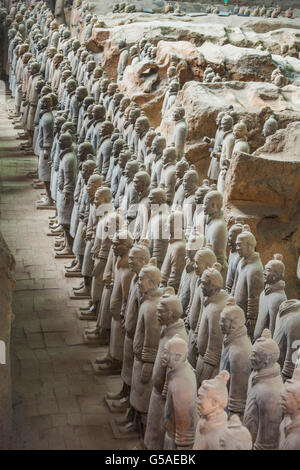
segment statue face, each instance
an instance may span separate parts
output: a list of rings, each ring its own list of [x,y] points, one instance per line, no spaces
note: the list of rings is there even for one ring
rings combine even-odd
[[[252,369],[257,370],[264,369],[262,368],[266,367],[266,363],[265,356],[262,354],[255,350],[255,346],[254,346],[249,357],[251,364]]]
[[[198,414],[201,416],[205,416],[209,415],[215,411],[218,407],[216,402],[215,401],[203,387],[200,387],[196,403]]]
[[[184,165],[178,164],[176,166],[176,177],[179,179],[183,178],[184,174],[186,170],[186,167]]]
[[[236,240],[239,233],[235,230],[231,230],[231,228],[228,233],[228,246],[232,248],[231,249],[235,250],[236,246]]]
[[[157,314],[158,320],[161,325],[167,325],[169,321],[170,316],[169,311],[166,307],[166,305],[162,302],[160,302],[157,307]]]
[[[133,179],[133,178],[136,172],[136,168],[131,166],[132,165],[126,165],[125,169],[124,174],[129,182],[130,181]]]
[[[267,284],[271,285],[277,282],[278,280],[278,276],[271,263],[270,262],[265,265],[264,274],[264,283]]]
[[[216,210],[216,206],[215,201],[213,197],[205,197],[204,200],[203,210],[205,215],[210,215],[214,214]]]
[[[90,177],[92,173],[90,168],[89,168],[85,165],[83,165],[81,172],[85,183],[87,183],[89,178]]]
[[[142,193],[144,190],[146,186],[144,181],[143,178],[136,176],[135,176],[133,180],[135,190],[139,193]]]
[[[112,96],[115,92],[115,86],[113,84],[109,84],[108,88],[107,90],[109,95]]]
[[[135,110],[131,110],[129,114],[129,120],[131,124],[135,124],[137,117],[138,117],[136,112]]]
[[[227,316],[222,312],[221,315],[219,323],[221,330],[224,335],[230,333],[232,329],[232,319]]]
[[[140,137],[143,136],[143,135],[145,131],[145,123],[142,121],[138,119],[137,120],[135,124],[135,128],[136,132]]]
[[[102,136],[102,137],[110,134],[108,126],[106,124],[102,124],[100,127],[100,136]]]
[[[112,241],[112,248],[115,255],[116,256],[123,256],[127,254],[128,252],[127,240],[119,239],[118,237],[114,237]]]
[[[201,287],[204,297],[210,297],[215,291],[215,287],[210,279],[206,276],[204,276],[202,275],[200,283]]]
[[[183,185],[184,193],[185,197],[188,197],[193,192],[194,188],[194,184],[192,176],[188,175],[185,175],[183,181]]]
[[[62,133],[59,138],[59,145],[61,150],[63,150],[69,147],[70,145],[70,143],[69,138],[64,137],[64,136]]]
[[[131,271],[137,274],[138,274],[144,265],[145,263],[144,259],[141,256],[140,252],[137,250],[135,250],[134,248],[130,250],[129,255],[129,259],[128,264]]]
[[[163,150],[162,161],[164,165],[173,161],[174,161],[174,156],[173,152],[168,149]]]
[[[102,192],[97,190],[94,197],[94,204],[97,208],[102,204],[106,201],[105,200],[104,196]]]
[[[294,394],[290,391],[288,391],[288,382],[286,382],[280,396],[280,403],[283,413],[292,415],[293,414],[299,409],[299,405],[300,405]]]
[[[203,187],[199,187],[196,192],[195,195],[195,200],[196,204],[202,204],[205,196],[207,192],[207,190],[202,188]]]
[[[171,370],[176,370],[181,364],[185,362],[185,358],[180,354],[179,355],[175,348],[173,349],[169,347],[166,347],[163,355],[163,359],[165,362],[167,367]]]
[[[179,108],[175,108],[175,109],[173,113],[173,121],[178,121],[183,118],[183,114],[181,109]]]
[[[232,121],[225,117],[223,117],[221,123],[221,127],[224,132],[226,132],[232,129]]]
[[[138,284],[138,290],[141,295],[142,295],[148,292],[153,286],[151,282],[150,283],[149,275],[144,273],[142,270],[139,274],[139,277],[137,282]]]
[[[202,276],[203,273],[207,266],[206,267],[206,263],[204,263],[203,257],[200,256],[196,254],[195,258],[194,259],[194,270],[196,275],[198,276]]]
[[[248,257],[252,254],[254,250],[251,246],[246,238],[238,236],[236,242],[236,250],[241,258],[246,258]]]
[[[98,189],[99,185],[99,184],[94,181],[93,180],[92,182],[90,177],[87,184],[87,192],[90,198],[93,199],[96,191]]]

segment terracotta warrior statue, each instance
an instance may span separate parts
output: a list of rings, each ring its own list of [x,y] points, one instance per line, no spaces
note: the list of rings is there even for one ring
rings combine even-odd
[[[183,178],[185,174],[188,171],[189,167],[189,163],[184,157],[176,163],[176,167],[175,176],[176,174],[175,192],[173,202],[171,209],[172,212],[177,210],[181,210],[183,205],[183,202],[185,197],[183,185]]]
[[[42,202],[38,205],[53,206],[53,200],[51,196],[50,185],[51,170],[50,163],[50,157],[53,140],[54,128],[54,119],[52,111],[52,101],[50,95],[46,95],[42,97],[40,107],[41,110],[40,115],[38,139],[38,143],[40,151],[39,155],[38,168],[38,174],[39,180],[43,182],[45,187],[46,193],[46,199],[44,203]]]
[[[187,241],[186,248],[185,266],[183,270],[179,287],[177,294],[181,302],[184,311],[183,317],[186,317],[187,313],[187,309],[191,298],[192,297],[196,281],[196,276],[194,268],[194,258],[198,250],[202,248],[204,243],[204,240],[196,234],[191,233]]]
[[[175,292],[177,292],[179,287],[182,273],[185,263],[186,248],[183,230],[183,214],[180,212],[175,212],[170,215],[168,220],[169,234],[169,242],[167,252],[161,269],[162,277],[162,286],[169,286],[174,288]]]
[[[149,195],[150,211],[150,215],[147,232],[145,238],[152,257],[156,259],[156,264],[158,268],[161,268],[163,262],[168,248],[168,233],[166,229],[169,215],[169,209],[166,200],[166,194],[164,190],[165,189],[157,188],[151,190]]]
[[[206,194],[213,189],[209,184],[209,181],[206,179],[204,179],[201,186],[196,190],[195,195],[195,200],[196,206],[193,217],[193,232],[199,234],[200,236],[204,236],[205,226],[204,201]]]
[[[211,268],[217,261],[216,256],[210,247],[203,247],[196,252],[194,259],[195,282],[191,289],[190,300],[186,312],[187,312],[186,323],[189,329],[188,359],[191,365],[196,369],[197,358],[198,354],[197,349],[197,332],[198,334],[197,324],[199,328],[200,318],[200,313],[203,308],[203,295],[201,285],[201,279],[202,275],[207,268]]]
[[[140,116],[136,121],[135,126],[135,130],[138,136],[138,142],[136,152],[138,161],[143,164],[144,163],[147,151],[146,140],[147,133],[150,128],[150,124],[148,118],[145,116]]]
[[[151,188],[155,188],[159,187],[160,183],[161,175],[163,164],[162,158],[163,152],[166,147],[166,141],[165,137],[164,137],[159,134],[157,134],[152,143],[151,149],[151,153],[153,156],[153,164],[151,170]]]
[[[226,280],[226,290],[229,295],[232,289],[233,284],[237,267],[240,260],[239,254],[236,248],[236,241],[237,237],[243,230],[243,220],[239,221],[238,217],[234,224],[230,228],[228,232],[228,245],[230,248],[230,252],[228,262],[228,268]]]
[[[196,207],[195,194],[198,188],[199,182],[199,177],[195,168],[192,164],[190,168],[184,175],[183,180],[184,197],[183,208],[182,206],[184,217],[184,230],[186,238],[188,238],[192,230],[193,224],[193,218]]]
[[[217,376],[209,380],[204,380],[198,391],[197,404],[197,410],[199,417],[196,430],[193,450],[220,450],[220,439],[227,425],[227,415],[224,409],[226,407],[228,400],[228,393],[227,384],[229,377],[229,373],[226,371],[221,371]]]
[[[196,422],[196,410],[195,408],[197,391],[195,373],[191,366],[187,360],[187,345],[185,339],[175,334],[166,344],[164,348],[165,352],[162,357],[162,367],[167,368],[165,388],[162,395],[166,397],[166,401],[164,417],[165,425],[165,431],[164,450],[188,450],[192,448],[195,436]]]
[[[223,111],[218,113],[216,120],[217,129],[216,131],[215,138],[213,139],[206,137],[203,138],[203,141],[211,145],[210,154],[211,160],[207,175],[209,179],[213,181],[213,182],[217,182],[220,171],[220,155],[222,147],[223,140],[223,136],[224,132],[221,123],[223,117],[226,113]]]
[[[143,267],[149,263],[150,259],[149,249],[145,246],[135,244],[131,249],[129,253],[128,263],[129,267],[133,274],[133,277],[131,281],[128,300],[126,305],[125,312],[122,322],[122,327],[125,331],[124,347],[123,352],[123,359],[121,375],[123,382],[123,386],[121,391],[116,393],[108,392],[107,397],[114,400],[112,405],[121,410],[125,408],[129,407],[129,400],[132,377],[134,357],[133,352],[133,342],[137,323],[139,307],[138,278],[140,272]],[[127,414],[125,422],[126,421],[131,423],[134,418],[131,410]]]
[[[228,235],[226,222],[224,218],[222,209],[223,203],[223,195],[217,191],[213,190],[208,192],[204,198],[203,205],[203,210],[206,217],[205,224],[204,233],[207,243],[211,245],[219,263],[222,265],[222,275],[224,279],[224,285],[226,280],[227,271],[226,248]]]
[[[150,215],[150,203],[149,199],[150,183],[150,178],[149,174],[145,171],[139,171],[135,176],[133,181],[135,190],[137,193],[137,206],[136,217],[131,224],[133,228],[132,232],[135,241],[138,242],[143,239],[144,239],[147,232],[149,219]]]
[[[170,109],[175,102],[178,93],[180,88],[180,85],[177,79],[173,79],[169,84],[164,99],[161,112],[162,118],[162,120],[169,109]]]
[[[81,273],[86,243],[86,231],[89,217],[90,203],[87,188],[88,180],[93,173],[96,167],[94,160],[86,160],[81,163],[81,176],[77,180],[82,181],[82,187],[76,202],[74,197],[74,204],[71,218],[70,229],[70,235],[74,240],[72,250],[76,257],[70,265],[65,267],[66,272],[73,273]],[[75,218],[77,218],[77,224],[76,222]]]
[[[59,140],[60,154],[59,153],[60,163],[58,177],[58,190],[60,193],[59,204],[57,208],[58,216],[58,223],[63,227],[64,233],[64,248],[60,250],[60,254],[72,254],[72,247],[73,241],[70,235],[70,225],[72,212],[74,201],[74,193],[78,170],[77,159],[72,147],[73,140],[71,134],[67,133],[60,134]]]
[[[117,81],[118,83],[122,81],[124,73],[124,71],[128,64],[129,58],[129,53],[127,49],[126,41],[124,40],[120,40],[118,46],[120,53],[117,69]]]
[[[161,291],[159,287],[161,280],[161,274],[159,269],[152,264],[148,264],[142,268],[139,274],[138,285],[139,300],[140,304],[136,329],[133,342],[133,349],[134,359],[131,385],[130,400],[130,405],[135,411],[135,422],[143,439],[147,421],[147,416],[152,388],[152,383],[151,379],[155,360],[158,348],[161,328],[157,315],[157,308],[161,295]]]
[[[272,450],[278,448],[279,432],[279,428],[282,417],[282,412],[280,406],[280,395],[283,389],[283,384],[280,372],[280,367],[277,361],[279,357],[279,348],[275,341],[271,339],[271,334],[269,330],[264,330],[262,336],[253,344],[250,358],[251,364],[253,370],[249,378],[246,407],[245,407],[243,423],[249,430],[252,437],[254,450]]]
[[[267,119],[264,124],[263,129],[263,135],[266,137],[273,135],[278,129],[278,123],[276,119],[274,114],[271,114]]]
[[[295,364],[294,356],[295,350],[299,345],[300,331],[300,301],[295,299],[284,301],[279,307],[278,315],[277,316],[273,338],[278,345],[280,352],[279,360],[278,361],[281,367],[283,380],[290,379],[293,375]]]
[[[251,370],[250,358],[251,348],[251,343],[247,333],[247,329],[245,325],[245,316],[243,311],[240,307],[236,305],[234,297],[227,298],[226,306],[221,313],[220,322],[220,326],[221,330],[224,335],[220,364],[220,370],[227,370],[231,376],[228,383],[229,395],[229,399],[227,409],[229,415],[234,414],[238,414],[241,418],[246,404],[248,381]]]
[[[242,425],[241,421],[238,415],[234,414],[228,419],[227,425],[225,429],[221,435],[219,441],[220,446],[220,450],[252,450],[252,438],[250,433],[246,427]]]
[[[285,283],[283,279],[285,270],[284,262],[282,262],[283,256],[280,254],[275,254],[272,259],[265,265],[264,276],[264,290],[260,293],[258,315],[254,333],[254,340],[261,336],[263,329],[268,328],[273,336],[276,320],[280,305],[287,299],[285,291]]]
[[[256,244],[256,240],[254,236],[247,225],[244,229],[238,236],[236,242],[236,248],[241,259],[240,260],[236,270],[233,286],[231,292],[235,299],[237,304],[243,309],[246,317],[246,324],[250,338],[252,338],[258,314],[259,297],[264,287],[263,272],[263,267],[261,262],[259,253],[255,252]]]
[[[163,164],[160,177],[160,186],[165,189],[167,197],[167,203],[171,206],[173,202],[175,192],[176,176],[176,151],[175,147],[168,147],[164,149],[162,157],[162,164]]]
[[[183,339],[187,344],[187,335],[183,321],[181,318],[183,311],[181,303],[176,295],[167,292],[161,298],[157,308],[157,313],[159,322],[162,326],[158,350],[153,369],[152,379],[153,385],[148,413],[147,426],[144,441],[146,448],[150,450],[158,450],[163,449],[165,432],[164,420],[165,402],[165,398],[163,394],[167,378],[167,369],[164,363],[165,349],[166,345],[171,338],[177,337]]]
[[[94,265],[92,257],[92,249],[94,242],[96,229],[99,217],[95,203],[94,199],[97,189],[102,185],[103,179],[99,174],[95,173],[88,178],[86,189],[89,200],[89,210],[88,219],[85,232],[85,241],[86,241],[83,258],[81,273],[84,279],[84,282],[78,288],[74,288],[74,294],[79,297],[82,296],[90,295],[91,289],[93,267]]]
[[[113,124],[109,121],[103,121],[100,127],[100,137],[99,146],[97,151],[96,160],[97,166],[101,172],[104,178],[105,178],[109,168],[110,159],[112,150],[111,137],[114,130]]]
[[[279,450],[299,450],[300,446],[300,371],[300,367],[294,369],[293,378],[286,380],[281,395],[280,403],[284,416],[280,426],[280,435]]]
[[[233,133],[233,120],[232,115],[225,113],[221,120],[221,129],[223,133],[222,145],[220,159],[220,170],[218,178],[218,190],[221,189],[223,194],[225,177],[229,164],[232,155],[235,139]]]
[[[125,333],[122,326],[126,309],[127,302],[129,297],[129,290],[134,273],[129,269],[129,252],[133,244],[133,240],[129,232],[123,229],[116,233],[112,241],[112,247],[114,256],[113,277],[114,282],[110,302],[110,312],[112,316],[110,341],[109,348],[109,355],[112,361],[99,364],[98,370],[106,373],[120,371],[122,366]]]
[[[173,115],[173,121],[175,122],[173,142],[175,143],[176,155],[177,160],[179,160],[184,156],[185,148],[185,143],[187,138],[188,132],[188,126],[185,117],[185,111],[183,107],[179,106],[174,109]]]
[[[219,263],[215,263],[212,268],[207,268],[203,273],[201,277],[201,286],[203,298],[202,309],[200,313],[199,329],[197,339],[197,348],[199,355],[197,361],[196,368],[197,384],[201,385],[202,381],[208,379],[212,378],[218,373],[222,347],[223,335],[219,323],[221,314],[226,304],[227,296],[226,292],[222,290],[223,284],[223,279],[221,275],[221,267]]]

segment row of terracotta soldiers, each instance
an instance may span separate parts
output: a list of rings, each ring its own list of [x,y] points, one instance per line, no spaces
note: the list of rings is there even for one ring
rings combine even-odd
[[[96,374],[122,373],[123,387],[117,394],[107,392],[111,408],[127,411],[120,425],[120,432],[128,433],[137,428],[146,447],[150,449],[206,448],[249,448],[252,439],[254,448],[277,448],[282,411],[288,415],[282,425],[281,447],[299,446],[299,434],[296,420],[299,407],[299,380],[293,353],[300,328],[300,301],[286,300],[282,257],[278,255],[263,268],[256,246],[256,240],[249,227],[238,221],[228,230],[222,211],[223,195],[205,179],[199,188],[198,174],[174,147],[167,147],[163,136],[156,134],[141,111],[119,92],[117,84],[109,80],[99,65],[88,71],[88,53],[76,40],[63,37],[67,27],[58,27],[48,10],[39,8],[29,14],[35,20],[26,33],[25,41],[19,36],[17,23],[10,29],[10,81],[12,94],[16,97],[21,85],[21,100],[16,100],[15,125],[25,124],[29,139],[26,152],[31,152],[32,144],[38,157],[39,180],[45,185],[47,199],[37,203],[37,208],[56,208],[57,214],[50,223],[51,234],[63,234],[56,242],[56,257],[75,257],[66,270],[66,276],[83,275],[83,283],[72,291],[75,298],[91,298],[90,304],[79,309],[79,319],[95,321],[95,326],[85,331],[84,340],[87,344],[109,345],[107,354],[96,358],[93,364]],[[175,108],[174,121],[184,120],[182,108]],[[48,33],[46,46],[47,60],[39,46]],[[248,431],[235,416],[228,421],[224,409],[231,415],[239,415]],[[87,87],[80,85],[81,76],[91,79]],[[227,264],[227,243],[231,249]],[[224,114],[229,122],[230,109]],[[51,47],[56,48],[52,56],[49,52]],[[284,403],[280,408],[280,394]]]
[[[257,17],[257,16],[271,18],[277,18],[283,15],[282,8],[278,5],[275,7],[267,8],[264,6],[261,7],[257,6],[253,8],[235,5],[233,8],[232,13],[238,15],[242,16],[246,16]],[[220,7],[214,7],[209,5],[206,9],[206,13],[220,14]],[[293,8],[288,8],[284,13],[285,18],[293,18]]]

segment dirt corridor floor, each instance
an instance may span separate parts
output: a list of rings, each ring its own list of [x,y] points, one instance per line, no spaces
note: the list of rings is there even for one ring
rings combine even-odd
[[[110,420],[123,415],[110,413],[104,401],[106,390],[118,391],[122,383],[118,376],[99,377],[94,375],[90,361],[98,354],[106,352],[106,348],[92,348],[83,344],[82,335],[84,328],[93,325],[77,319],[76,308],[82,305],[86,305],[87,301],[69,300],[69,288],[79,284],[79,279],[65,279],[63,266],[71,260],[55,259],[53,254],[54,238],[46,235],[48,226],[48,217],[54,215],[53,211],[45,210],[36,210],[34,202],[40,198],[41,190],[32,189],[32,181],[25,175],[30,171],[36,170],[37,158],[23,155],[18,149],[21,141],[16,139],[17,133],[8,117],[4,97],[0,109],[0,193],[1,213],[0,228],[16,260],[16,282],[13,305],[13,311],[15,318],[12,329],[12,376],[14,427],[15,432],[13,449],[132,449],[137,441],[132,439],[115,439],[113,435]]]

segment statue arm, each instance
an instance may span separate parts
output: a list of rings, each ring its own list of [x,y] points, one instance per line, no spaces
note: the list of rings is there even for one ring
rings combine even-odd
[[[51,149],[53,140],[53,119],[48,119],[43,128],[43,148],[46,149]]]
[[[253,332],[256,321],[257,320],[258,312],[259,297],[263,289],[264,285],[263,276],[263,272],[258,269],[254,270],[250,269],[247,274],[248,303],[247,304],[247,314],[246,316],[249,321],[250,333]]]
[[[264,385],[262,383],[261,387],[261,391],[259,394],[259,402],[257,402],[258,408],[258,430],[256,440],[253,447],[254,450],[274,450],[278,448],[279,430],[280,423],[282,419],[282,412],[277,399],[273,397],[269,390],[263,390]]]
[[[244,357],[242,353],[241,355],[238,349],[235,351],[231,352],[230,356],[229,361],[230,366],[228,372],[230,373],[229,392],[228,411],[241,415],[243,414],[245,408],[247,395],[248,383],[250,372],[250,364],[249,359]]]
[[[175,435],[175,443],[177,449],[191,449],[194,442],[195,433],[194,426],[194,419],[193,400],[191,399],[187,403],[186,397],[186,393],[182,393],[185,391],[185,387],[190,384],[182,383],[182,388],[179,386],[177,390],[173,389],[173,408],[175,415],[174,419],[176,428]]]
[[[300,330],[300,324],[299,319],[297,325],[297,317],[295,317],[296,321],[292,321],[290,320],[287,322],[285,334],[286,336],[286,351],[282,370],[282,374],[283,380],[285,380],[292,377],[295,366],[295,361],[293,360],[296,352],[299,346]]]
[[[175,291],[176,293],[177,291],[179,286],[182,273],[184,268],[185,262],[185,255],[186,251],[184,245],[179,245],[176,249],[171,256],[171,268],[169,278],[167,285],[173,287]]]
[[[162,278],[161,284],[164,286],[167,286],[171,270],[171,262],[169,250],[167,250],[167,252],[163,262],[161,270]]]
[[[73,196],[74,188],[75,175],[74,160],[72,155],[72,158],[68,158],[65,162],[64,175],[64,194],[68,194],[72,196]]]

